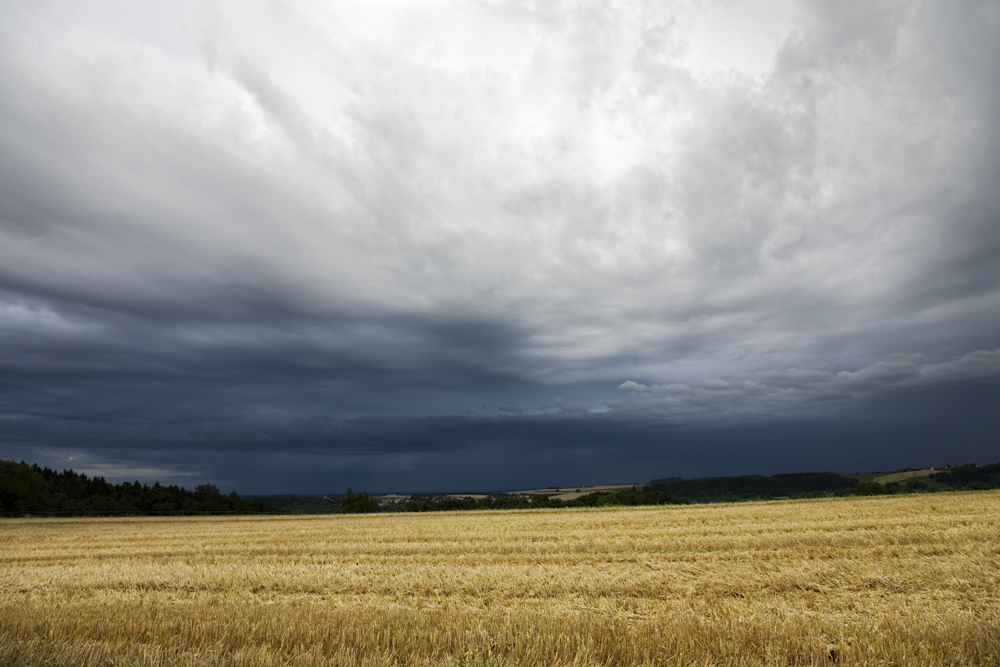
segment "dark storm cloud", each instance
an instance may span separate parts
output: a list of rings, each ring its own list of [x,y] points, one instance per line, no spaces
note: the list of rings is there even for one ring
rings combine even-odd
[[[904,355],[854,371],[831,372],[825,369],[793,369],[761,371],[700,380],[691,384],[677,383],[650,386],[632,381],[625,381],[618,389],[629,393],[630,398],[608,403],[616,412],[639,413],[677,423],[756,420],[829,402],[860,400],[872,397],[897,396],[929,391],[943,391],[979,386],[997,386],[1000,375],[1000,349],[967,354],[958,359],[934,364],[923,363],[919,354],[908,357]]]
[[[733,426],[723,422],[680,425],[636,419],[612,412],[509,418],[467,417],[334,420],[319,418],[287,422],[199,425],[186,429],[119,429],[114,433],[78,428],[42,431],[8,423],[0,424],[0,457],[13,458],[28,445],[41,464],[80,470],[117,480],[156,479],[192,486],[209,481],[243,493],[342,493],[347,486],[383,491],[494,490],[575,485],[604,482],[641,483],[657,477],[790,472],[805,470],[860,470],[993,461],[1000,424],[994,408],[1000,395],[995,387],[883,395],[857,409],[828,416],[807,413],[778,420],[743,420]],[[101,447],[80,447],[81,442],[101,442]]]
[[[612,441],[623,426],[654,432],[667,425],[716,426],[727,423],[766,423],[773,417],[813,416],[817,405],[871,398],[882,400],[935,393],[995,388],[1000,371],[1000,350],[975,352],[949,362],[928,364],[915,357],[901,357],[854,371],[833,372],[822,369],[788,369],[707,378],[691,384],[646,385],[627,380],[618,388],[630,397],[608,403],[609,410],[595,412],[555,397],[555,412],[529,415],[516,406],[499,406],[500,416],[353,417],[315,416],[287,419],[257,415],[242,419],[195,421],[169,426],[127,421],[49,423],[33,420],[6,420],[0,428],[0,437],[7,442],[57,442],[63,445],[81,441],[94,441],[106,446],[128,447],[140,442],[179,447],[206,447],[224,449],[313,448],[350,451],[425,451],[461,448],[482,440],[530,443],[542,437],[547,447],[595,446]]]
[[[40,305],[9,308],[9,322],[19,318],[21,327],[10,326],[0,359],[7,370],[1,380],[0,411],[9,415],[32,415],[73,420],[163,420],[226,419],[254,416],[294,416],[336,411],[343,413],[384,412],[386,403],[407,401],[415,410],[430,411],[443,396],[458,391],[479,392],[482,385],[501,393],[523,387],[516,374],[523,365],[514,345],[522,336],[509,324],[438,318],[417,320],[396,317],[312,320],[288,315],[276,316],[276,323],[218,321],[211,324],[184,319],[128,317],[105,312],[78,313],[76,317],[56,316]]]
[[[42,3],[12,6],[0,31],[0,430],[8,451],[134,452],[134,469],[171,471],[171,451],[205,448],[204,462],[180,466],[192,480],[242,447],[258,457],[354,457],[330,470],[374,470],[364,457],[390,457],[401,481],[407,465],[459,452],[470,469],[485,464],[494,451],[546,452],[603,452],[576,468],[599,470],[618,442],[656,443],[662,429],[737,423],[788,430],[796,420],[862,414],[877,402],[935,395],[924,411],[947,420],[960,392],[987,392],[999,383],[1000,241],[1000,13],[995,2],[772,3],[759,4],[628,3],[611,11],[585,3],[547,7],[336,4],[326,9],[221,3],[212,11],[177,5]],[[687,430],[676,451],[700,446]],[[754,32],[725,21],[758,22]],[[634,450],[656,459],[656,444]]]

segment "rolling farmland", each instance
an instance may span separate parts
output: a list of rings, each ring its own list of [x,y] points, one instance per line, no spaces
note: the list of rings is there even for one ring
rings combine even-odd
[[[494,665],[1000,665],[1000,491],[647,508],[284,517],[89,519],[9,519],[0,521],[0,664],[93,665]]]

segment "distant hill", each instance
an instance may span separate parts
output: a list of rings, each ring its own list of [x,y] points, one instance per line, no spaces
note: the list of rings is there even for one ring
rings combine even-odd
[[[978,466],[973,463],[942,470],[929,476],[931,481],[952,487],[959,486],[981,488],[1000,488],[1000,463]]]
[[[858,480],[836,473],[835,472],[775,474],[769,477],[754,475],[692,479],[678,479],[674,478],[653,480],[645,487],[648,492],[659,492],[698,501],[729,500],[784,497],[803,497],[818,493],[847,493],[858,487]]]
[[[845,475],[834,473],[801,473],[777,474],[769,477],[757,475],[688,479],[672,478],[653,480],[644,488],[645,492],[659,492],[685,498],[695,502],[706,502],[776,498],[798,498],[819,495],[877,495],[886,493],[1000,488],[1000,464],[983,465],[969,464],[963,466],[882,472],[858,473]]]
[[[234,492],[223,495],[215,485],[203,484],[192,491],[173,485],[130,483],[109,484],[105,479],[67,470],[59,472],[33,464],[0,460],[0,516],[49,515],[57,516],[122,515],[243,514],[260,513],[320,514],[359,511],[429,511],[654,505],[839,495],[872,495],[906,492],[1000,488],[1000,464],[976,465],[843,475],[831,472],[789,473],[769,476],[753,475],[689,479],[673,478],[653,479],[648,485],[585,487],[559,498],[561,488],[518,493],[460,494],[420,494],[373,497],[366,493],[345,497],[290,497],[242,498]]]

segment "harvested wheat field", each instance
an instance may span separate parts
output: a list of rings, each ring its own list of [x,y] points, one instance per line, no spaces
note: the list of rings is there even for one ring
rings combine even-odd
[[[0,521],[0,664],[91,665],[514,665],[1000,665],[1000,492],[980,492],[656,508],[270,518],[17,519]]]

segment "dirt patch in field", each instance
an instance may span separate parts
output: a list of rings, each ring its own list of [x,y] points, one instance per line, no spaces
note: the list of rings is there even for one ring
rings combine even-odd
[[[923,477],[927,477],[935,473],[940,472],[940,468],[928,468],[926,469],[893,473],[876,478],[872,481],[882,484],[892,483],[902,481]]]
[[[637,490],[642,488],[643,484],[620,484],[616,485],[575,486],[519,491],[513,493],[524,495],[542,495],[562,500],[574,500],[584,495],[597,492],[610,491],[616,491],[635,487]]]

